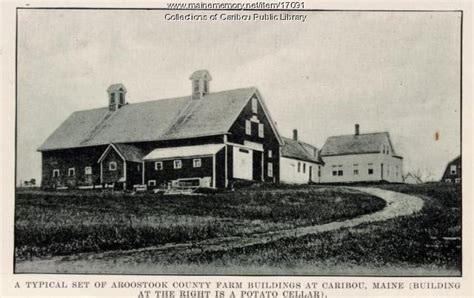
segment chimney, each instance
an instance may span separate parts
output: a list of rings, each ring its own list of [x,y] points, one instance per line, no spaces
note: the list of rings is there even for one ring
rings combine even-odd
[[[126,104],[125,97],[127,91],[124,85],[120,83],[116,84],[113,84],[109,86],[107,90],[109,101],[109,110],[111,111],[115,111],[119,109],[121,107]]]
[[[297,129],[293,129],[293,140],[297,141],[298,139],[298,133]]]
[[[359,124],[355,124],[355,135],[359,135]]]
[[[204,96],[209,93],[209,81],[212,80],[211,76],[207,70],[198,70],[193,73],[189,78],[192,82],[192,99],[195,100],[201,99]]]

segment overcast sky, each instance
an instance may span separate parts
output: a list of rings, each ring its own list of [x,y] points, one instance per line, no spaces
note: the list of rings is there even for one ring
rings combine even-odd
[[[18,61],[18,180],[41,177],[41,154],[36,150],[55,129],[74,111],[107,106],[106,88],[113,83],[123,83],[128,90],[127,100],[131,103],[191,94],[190,74],[197,69],[208,69],[212,75],[211,92],[251,86],[259,89],[282,135],[290,136],[293,128],[298,128],[300,139],[321,148],[328,136],[353,133],[355,122],[361,125],[361,133],[389,131],[397,154],[404,156],[405,172],[424,168],[439,179],[447,162],[460,154],[460,14],[447,12],[391,12],[308,12],[306,22],[180,22],[164,21],[164,11],[62,10],[19,10]],[[435,140],[434,135],[438,130],[440,138]]]

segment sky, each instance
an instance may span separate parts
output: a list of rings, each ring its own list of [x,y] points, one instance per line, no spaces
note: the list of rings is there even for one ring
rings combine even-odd
[[[258,88],[281,134],[290,137],[293,129],[298,129],[299,139],[321,148],[328,136],[354,133],[354,123],[360,124],[361,133],[389,131],[396,154],[403,156],[405,172],[421,170],[436,179],[440,178],[448,162],[460,154],[460,14],[455,12],[308,12],[305,22],[264,21],[258,22],[219,21],[213,22],[183,21],[165,21],[165,11],[149,10],[20,10],[18,15],[17,182],[41,177],[41,154],[36,150],[56,128],[74,111],[107,106],[107,87],[113,83],[123,83],[128,90],[127,101],[133,103],[192,94],[189,75],[195,70],[208,69],[213,79],[210,84],[211,92],[252,86]],[[437,131],[440,138],[433,137]]]

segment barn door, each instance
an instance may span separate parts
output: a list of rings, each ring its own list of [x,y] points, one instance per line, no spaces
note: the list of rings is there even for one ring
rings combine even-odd
[[[258,181],[263,181],[263,178],[262,173],[263,175],[262,166],[262,152],[253,150],[253,162],[252,160],[253,165],[253,180]]]
[[[252,180],[253,172],[252,166],[253,164],[253,157],[252,150],[242,148],[234,147],[233,161],[233,177],[239,179]]]

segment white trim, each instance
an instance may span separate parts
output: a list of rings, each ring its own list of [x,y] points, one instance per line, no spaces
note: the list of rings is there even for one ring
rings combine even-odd
[[[103,181],[103,164],[104,163],[100,162],[100,182],[102,185]]]
[[[201,158],[194,158],[193,161],[193,168],[201,168],[202,166],[202,162]],[[198,162],[198,165],[196,165],[196,162]]]
[[[52,173],[53,176],[51,177],[55,178],[59,178],[60,176],[60,170],[58,169],[53,169],[53,175]],[[56,177],[54,174],[56,171],[58,174]]]
[[[262,97],[257,89],[255,89],[255,93],[253,94],[256,94],[261,106],[264,113],[267,116],[269,124],[273,131],[280,145],[284,145],[284,143],[282,139],[268,110]]]
[[[213,188],[217,188],[216,185],[216,156],[215,153],[212,157],[213,163],[213,175],[212,186]]]
[[[145,163],[146,162],[142,161],[142,185],[146,184],[145,183]]]
[[[73,166],[72,168],[68,168],[68,174],[67,172],[69,178],[70,177],[76,176],[75,175],[75,169]],[[72,169],[73,174],[71,175],[70,173]]]
[[[92,166],[86,166],[84,169],[84,175],[91,175],[92,173]],[[87,169],[90,169],[90,173],[87,173]]]
[[[147,183],[147,185],[151,187],[152,186],[156,186],[156,180],[148,180]],[[151,181],[153,184],[154,185],[150,185]]]
[[[110,161],[108,164],[108,170],[111,171],[116,171],[117,169],[117,162],[115,161]],[[112,170],[111,165],[114,164],[114,168]]]
[[[123,175],[124,181],[124,187],[125,189],[125,184],[127,180],[127,165],[125,159],[124,161],[124,177]]]
[[[244,140],[244,145],[230,142],[227,142],[227,144],[233,146],[241,148],[249,149],[250,150],[259,151],[263,152],[264,151],[263,144]]]
[[[229,187],[228,186],[228,152],[227,135],[225,135],[224,134],[223,139],[225,145],[224,149],[225,159],[225,188]]]
[[[182,169],[182,160],[180,159],[174,159],[173,162],[173,169]],[[179,166],[179,167],[177,166],[178,164]],[[178,162],[180,163],[177,163]]]
[[[154,164],[154,169],[155,171],[159,171],[163,170],[163,161],[155,161]],[[157,164],[160,164],[161,165],[159,169],[157,166]]]
[[[106,156],[110,150],[110,148],[113,148],[121,158],[125,161],[125,158],[116,147],[115,145],[111,143],[106,149],[103,154],[102,154],[98,160],[98,163],[102,162],[103,160]]]

